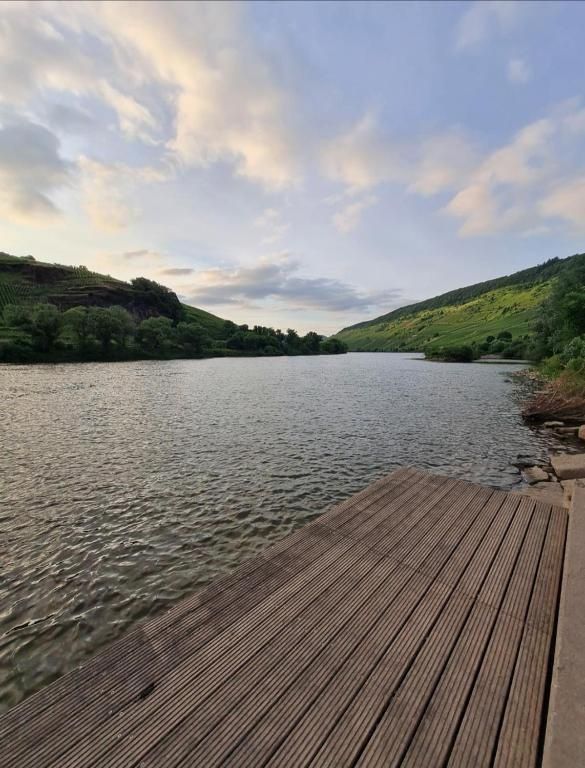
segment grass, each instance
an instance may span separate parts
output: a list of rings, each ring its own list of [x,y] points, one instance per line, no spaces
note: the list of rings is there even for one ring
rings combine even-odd
[[[356,326],[346,329],[335,335],[346,343],[351,351],[421,351],[428,347],[460,346],[483,341],[490,335],[496,336],[503,331],[509,331],[515,339],[529,335],[540,306],[549,293],[552,283],[548,281],[527,286],[519,285],[496,288],[462,303],[421,310],[372,324]]]

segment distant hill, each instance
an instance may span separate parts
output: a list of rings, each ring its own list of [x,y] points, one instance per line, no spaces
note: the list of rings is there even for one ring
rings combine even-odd
[[[379,317],[343,329],[335,336],[346,343],[350,351],[422,351],[427,347],[469,344],[482,341],[489,335],[495,336],[507,330],[515,340],[530,335],[539,309],[549,293],[554,280],[575,256],[564,259],[552,259],[543,264],[502,277],[454,290],[430,299],[397,309]]]
[[[128,282],[92,271],[83,266],[74,267],[38,261],[31,256],[20,258],[0,251],[0,318],[5,305],[11,304],[32,304],[45,302],[54,304],[63,310],[76,306],[97,306],[101,307],[122,306],[138,320],[153,316],[162,316],[176,320],[180,314],[188,321],[196,321],[214,338],[222,337],[225,320],[201,309],[181,304],[175,293],[161,285],[159,290],[150,290],[154,284],[141,278]]]

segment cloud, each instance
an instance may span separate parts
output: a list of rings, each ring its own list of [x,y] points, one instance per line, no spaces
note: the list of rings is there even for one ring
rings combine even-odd
[[[422,143],[418,156],[415,160],[410,175],[412,179],[408,190],[427,197],[452,188],[468,177],[470,172],[477,165],[477,152],[468,139],[459,131],[453,131],[428,139]]]
[[[190,286],[182,289],[189,303],[200,305],[232,305],[249,306],[253,302],[274,299],[284,302],[290,308],[319,310],[329,312],[365,311],[382,303],[386,304],[398,297],[400,291],[390,290],[383,293],[372,293],[360,292],[352,286],[337,280],[326,278],[307,278],[297,276],[300,266],[299,262],[285,255],[273,261],[262,261],[254,266],[223,269],[217,268],[196,273],[196,281]]]
[[[45,127],[20,118],[4,124],[0,129],[0,215],[26,223],[43,223],[58,216],[60,212],[52,198],[53,193],[71,182],[74,166],[60,155],[59,139]]]
[[[79,163],[82,174],[82,184],[83,206],[88,217],[95,228],[102,231],[116,233],[129,226],[139,215],[139,211],[136,205],[129,203],[128,185],[131,181],[130,170],[123,164],[112,164],[102,163],[86,157],[81,157]]]
[[[160,253],[147,249],[138,249],[140,250],[128,251],[120,254],[120,258],[126,261],[155,262],[161,261],[164,257]]]
[[[509,81],[519,85],[527,83],[531,78],[531,70],[527,63],[522,59],[515,58],[510,60],[508,63],[508,68],[507,72]]]
[[[162,165],[158,167],[148,166],[133,167],[124,163],[108,163],[100,162],[82,155],[77,162],[81,172],[82,202],[86,214],[95,228],[102,231],[116,233],[128,227],[140,218],[141,212],[139,205],[135,202],[137,189],[145,185],[163,182],[171,179],[175,171]]]
[[[326,175],[333,180],[342,183],[355,192],[370,188],[383,182],[404,180],[407,171],[402,149],[383,136],[374,115],[369,112],[351,128],[325,145],[322,152],[322,164]]]
[[[65,14],[59,4],[3,4],[0,30],[0,99],[27,108],[41,101],[60,99],[65,93],[86,99],[103,120],[105,109],[114,111],[120,132],[129,140],[164,146],[185,166],[205,166],[216,162],[229,163],[237,174],[273,189],[295,184],[301,176],[297,138],[292,128],[295,110],[288,92],[276,82],[270,60],[252,44],[244,6],[236,3],[69,3]]]
[[[288,94],[274,81],[270,65],[250,43],[243,6],[236,4],[179,3],[171,4],[144,3],[137,14],[135,4],[115,4],[100,5],[101,16],[109,38],[133,51],[143,68],[173,92],[175,134],[166,143],[184,163],[203,166],[218,161],[232,162],[237,174],[277,189],[294,183],[299,179],[298,159],[293,135],[290,128],[292,107]]]
[[[262,213],[254,222],[255,226],[262,230],[264,234],[262,242],[266,244],[273,244],[281,239],[291,226],[283,220],[282,215],[279,211],[273,208],[267,208]]]
[[[359,200],[354,201],[349,203],[342,209],[333,215],[333,221],[337,229],[343,233],[348,233],[356,229],[361,219],[362,213],[368,208],[373,206],[378,202],[378,198],[373,195],[369,195]]]
[[[83,109],[66,104],[60,103],[48,104],[46,108],[46,119],[48,123],[58,131],[62,131],[66,133],[74,133],[87,134],[93,131],[96,126],[95,120]]]
[[[460,51],[477,48],[493,35],[505,33],[512,29],[519,19],[525,4],[511,0],[495,0],[485,1],[481,0],[472,4],[461,17],[457,26],[455,48]]]
[[[160,275],[171,276],[184,276],[192,274],[196,271],[192,268],[184,268],[168,268],[160,270],[159,273]]]
[[[464,236],[484,235],[516,230],[520,232],[532,231],[541,224],[540,217],[551,212],[551,205],[538,205],[538,198],[542,191],[551,188],[567,166],[571,164],[575,149],[572,133],[578,123],[577,116],[581,113],[573,106],[557,111],[522,128],[509,143],[490,153],[476,168],[444,209],[446,213],[462,220],[459,232]]]
[[[573,179],[564,181],[551,190],[540,202],[540,209],[543,215],[563,220],[568,222],[581,232],[585,231],[585,174]]]

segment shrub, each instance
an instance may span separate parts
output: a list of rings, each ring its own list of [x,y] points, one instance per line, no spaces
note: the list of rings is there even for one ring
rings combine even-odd
[[[476,355],[472,347],[468,345],[460,345],[462,346],[443,347],[425,350],[425,355],[427,359],[438,360],[446,362],[471,362],[475,359]]]

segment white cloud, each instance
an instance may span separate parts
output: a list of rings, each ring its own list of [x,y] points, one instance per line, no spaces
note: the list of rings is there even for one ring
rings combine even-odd
[[[116,3],[68,4],[66,14],[60,4],[3,4],[0,28],[0,99],[27,109],[33,100],[60,96],[64,93],[95,99],[116,114],[120,131],[129,139],[165,144],[184,165],[204,166],[218,161],[232,163],[235,173],[274,189],[297,183],[301,174],[296,138],[292,129],[294,111],[287,92],[274,81],[273,68],[250,42],[244,7],[234,3]],[[157,102],[155,111],[148,102]]]
[[[60,155],[59,141],[53,133],[43,126],[24,120],[13,120],[0,127],[0,216],[26,223],[45,223],[60,213],[52,198],[53,193],[70,183],[74,166]]]
[[[486,41],[492,35],[505,33],[515,26],[526,4],[509,0],[481,0],[472,4],[462,15],[457,26],[455,48],[460,51],[476,48]]]
[[[550,115],[521,128],[509,143],[490,153],[475,169],[444,209],[446,213],[461,220],[460,234],[464,236],[485,235],[506,231],[516,231],[521,234],[534,233],[547,224],[546,219],[552,217],[561,218],[576,224],[583,209],[580,203],[583,187],[580,174],[584,172],[580,142],[581,130],[585,130],[585,120],[577,102],[572,102],[555,109]]]
[[[291,122],[289,97],[273,80],[270,68],[248,41],[243,8],[237,4],[187,3],[166,4],[144,3],[137,14],[135,4],[112,3],[100,7],[108,36],[135,51],[144,67],[174,91],[176,131],[167,144],[187,164],[204,165],[220,160],[232,162],[238,174],[272,187],[281,187],[297,182],[299,171],[294,140],[289,128]]]
[[[526,61],[522,59],[514,58],[509,61],[507,70],[508,78],[513,84],[517,84],[519,85],[527,83],[531,78],[531,71]]]
[[[154,184],[167,181],[173,177],[175,169],[162,163],[155,167],[146,165],[136,167],[123,163],[104,163],[82,155],[77,161],[81,177],[81,201],[86,214],[95,228],[104,232],[116,233],[128,227],[140,218],[141,211],[137,201],[137,191],[147,184]]]
[[[434,137],[423,142],[418,157],[415,161],[411,173],[412,181],[408,189],[423,196],[430,196],[452,188],[468,177],[470,172],[477,165],[477,153],[467,138],[459,130]]]
[[[368,208],[376,204],[378,200],[376,196],[372,195],[368,195],[360,199],[350,202],[333,216],[333,221],[337,229],[343,233],[348,233],[356,229],[361,219],[363,212]]]
[[[322,154],[322,162],[325,173],[333,180],[342,183],[355,192],[375,186],[383,182],[404,180],[407,172],[405,160],[402,150],[382,135],[376,120],[372,114],[367,114],[350,129],[325,145]]]
[[[581,232],[585,230],[585,174],[574,179],[563,181],[552,189],[540,202],[540,210],[546,216],[560,219],[568,222]]]

